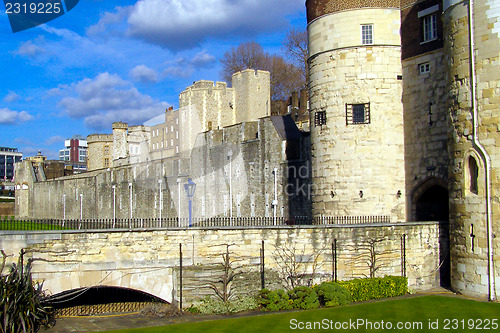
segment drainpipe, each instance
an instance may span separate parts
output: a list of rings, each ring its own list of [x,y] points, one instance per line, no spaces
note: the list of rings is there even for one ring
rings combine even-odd
[[[473,18],[474,0],[469,0],[468,8],[470,53],[471,96],[471,104],[473,123],[473,137],[472,141],[474,149],[477,151],[483,162],[485,170],[485,188],[486,210],[487,241],[488,263],[488,277],[489,299],[491,301],[495,300],[494,287],[495,280],[493,262],[493,247],[492,245],[493,239],[491,211],[491,187],[490,183],[491,163],[491,159],[486,150],[479,141],[477,130],[478,126],[478,114],[476,98],[477,94],[476,69],[475,64],[476,60],[475,53],[474,19]]]

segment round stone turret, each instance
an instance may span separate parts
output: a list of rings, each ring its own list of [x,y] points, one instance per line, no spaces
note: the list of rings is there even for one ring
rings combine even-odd
[[[404,158],[403,109],[401,100],[402,81],[399,1],[363,1],[363,7],[356,7],[357,1],[339,1],[310,0],[305,3],[308,11],[309,59],[309,84],[310,94],[313,196],[313,215],[347,216],[382,216],[393,221],[403,221],[405,217],[405,198],[401,193],[405,191]]]

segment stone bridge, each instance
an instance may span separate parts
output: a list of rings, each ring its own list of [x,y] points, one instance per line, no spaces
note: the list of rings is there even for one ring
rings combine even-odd
[[[109,286],[129,288],[145,292],[169,302],[177,301],[179,293],[179,244],[182,244],[183,264],[187,270],[195,268],[205,273],[222,262],[221,256],[226,250],[226,244],[230,244],[232,258],[238,261],[238,265],[259,272],[261,246],[264,241],[265,269],[278,271],[280,264],[275,254],[278,249],[294,250],[295,262],[302,264],[309,273],[316,264],[316,274],[325,278],[332,278],[333,259],[337,260],[337,275],[340,280],[369,275],[367,261],[355,259],[370,253],[362,253],[370,240],[380,239],[376,244],[380,268],[377,272],[377,276],[406,274],[411,289],[428,289],[439,285],[440,244],[440,224],[436,222],[421,222],[416,223],[397,223],[354,225],[292,226],[212,228],[180,228],[168,229],[99,231],[95,230],[75,231],[0,231],[0,248],[10,255],[9,260],[14,262],[22,248],[26,249],[29,257],[34,259],[33,278],[44,283],[44,288],[53,294],[84,287]],[[194,284],[190,292],[184,294],[185,303],[200,296],[201,286]],[[337,244],[336,255],[334,259],[332,245]],[[259,289],[260,283],[256,282],[254,291]],[[183,280],[185,287],[190,284]]]

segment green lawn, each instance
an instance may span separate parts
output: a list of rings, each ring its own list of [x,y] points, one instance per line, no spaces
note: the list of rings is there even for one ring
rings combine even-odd
[[[47,230],[62,230],[67,229],[54,224],[50,224],[42,223],[31,221],[20,221],[8,219],[4,220],[5,219],[0,219],[0,230],[19,231],[24,231]]]
[[[500,304],[476,301],[454,297],[432,295],[426,296],[349,305],[344,307],[292,312],[265,314],[258,316],[179,324],[158,327],[120,330],[111,332],[136,332],[155,333],[166,332],[173,333],[180,332],[184,333],[195,332],[211,333],[230,332],[294,332],[298,331],[319,332],[329,331],[348,332],[473,332],[478,331],[485,332],[500,332]],[[397,329],[398,322],[403,324],[402,329]],[[470,331],[469,327],[475,328]]]

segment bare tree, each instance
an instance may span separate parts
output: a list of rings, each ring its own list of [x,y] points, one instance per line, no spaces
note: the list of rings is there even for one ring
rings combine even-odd
[[[364,264],[368,267],[369,273],[369,277],[374,278],[377,272],[380,268],[390,265],[389,260],[383,258],[395,253],[396,249],[385,249],[380,246],[380,244],[388,239],[385,237],[376,237],[364,240],[358,244],[352,245],[347,245],[347,247],[357,253],[354,258],[355,265],[360,264]]]
[[[220,60],[222,67],[221,76],[224,81],[230,83],[234,73],[245,69],[268,70],[271,75],[271,99],[273,102],[278,101],[284,101],[290,96],[293,91],[298,91],[305,86],[305,78],[300,67],[298,67],[292,63],[287,61],[280,55],[271,55],[266,52],[258,42],[247,42],[226,51]],[[278,105],[277,103],[272,103]]]
[[[307,33],[308,32],[293,28],[287,33],[287,35],[283,42],[283,46],[284,52],[287,56],[297,68],[301,69],[301,80],[304,88],[306,87],[308,74],[308,66],[307,62],[308,56],[308,38]]]
[[[305,246],[299,251],[296,247],[296,243],[289,244],[287,243],[277,247],[273,253],[273,258],[278,268],[280,278],[285,281],[287,285],[287,289],[291,290],[297,286],[311,286],[317,274],[318,270],[322,264],[319,260],[319,258],[324,251],[324,248],[318,250],[310,254],[305,254]],[[308,267],[310,267],[312,271],[308,272]]]
[[[226,51],[220,60],[222,67],[221,76],[224,81],[231,83],[232,75],[237,72],[246,69],[268,70],[268,56],[260,44],[254,41],[243,43]]]
[[[234,263],[239,260],[231,259],[229,249],[230,245],[231,246],[235,244],[222,244],[226,246],[226,252],[222,254],[222,264],[223,271],[222,276],[216,278],[216,279],[207,281],[207,287],[211,289],[220,300],[225,303],[229,301],[235,294],[235,290],[233,287],[233,282],[235,278],[243,273],[243,271],[237,271],[243,266],[234,267]]]

